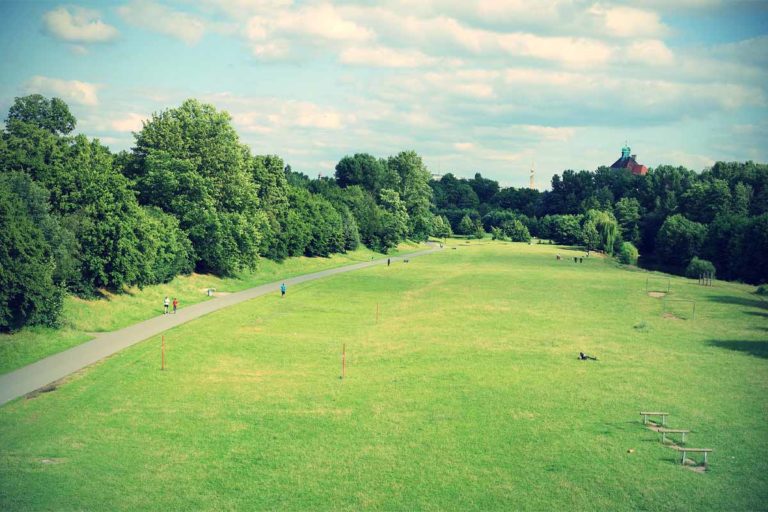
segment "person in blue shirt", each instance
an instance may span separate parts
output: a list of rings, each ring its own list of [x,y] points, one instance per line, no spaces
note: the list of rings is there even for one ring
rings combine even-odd
[[[286,287],[285,283],[282,283],[280,287],[281,295],[281,297],[284,297],[286,293]]]

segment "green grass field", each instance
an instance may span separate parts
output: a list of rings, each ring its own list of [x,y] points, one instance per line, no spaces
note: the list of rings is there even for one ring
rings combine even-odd
[[[594,256],[577,265],[566,247],[474,242],[389,267],[381,266],[295,286],[285,299],[269,295],[204,317],[166,333],[168,369],[160,371],[160,339],[152,339],[132,347],[71,378],[56,390],[0,407],[0,510],[766,510],[768,497],[768,306],[745,286],[718,282],[712,288],[672,276],[669,297],[696,301],[696,318],[686,320],[645,292],[649,275],[666,284],[666,276],[621,268]],[[670,427],[691,429],[688,446],[714,448],[707,473],[695,473],[675,462],[676,452],[659,444],[659,435],[641,426],[640,410],[668,410]],[[342,344],[347,346],[346,379],[340,381]],[[599,357],[599,361],[577,361],[579,350]]]
[[[147,287],[142,290],[132,288],[121,294],[114,294],[104,291],[101,299],[85,300],[70,295],[65,298],[62,329],[31,327],[14,334],[0,334],[0,374],[8,372],[93,338],[93,333],[112,331],[143,321],[162,313],[162,303],[165,296],[179,298],[181,308],[209,299],[206,290],[212,287],[218,293],[230,293],[298,275],[383,257],[383,255],[363,248],[344,254],[335,254],[328,258],[291,258],[279,263],[265,259],[260,260],[258,271],[245,273],[232,278],[221,278],[211,275],[192,274],[188,276],[179,276],[169,283]],[[406,254],[424,248],[424,244],[402,243],[391,255]]]

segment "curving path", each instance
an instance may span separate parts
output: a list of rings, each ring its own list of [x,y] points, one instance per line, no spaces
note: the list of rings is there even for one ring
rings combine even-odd
[[[162,315],[116,331],[100,334],[94,339],[11,372],[0,376],[0,405],[39,389],[121,350],[174,327],[226,307],[270,293],[278,291],[281,282],[291,285],[378,265],[386,264],[387,258],[381,259],[334,268],[262,285],[180,309],[176,315]],[[441,250],[433,245],[433,248],[393,258],[393,262],[428,254]]]

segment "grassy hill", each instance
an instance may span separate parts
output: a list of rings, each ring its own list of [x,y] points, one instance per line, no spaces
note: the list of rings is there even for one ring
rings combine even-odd
[[[179,298],[181,308],[210,299],[206,290],[215,289],[214,296],[239,291],[267,283],[303,274],[383,257],[383,255],[362,247],[357,250],[324,258],[296,257],[280,262],[262,259],[256,272],[245,272],[231,278],[220,278],[212,275],[198,274],[177,277],[169,283],[147,287],[142,290],[133,287],[118,295],[103,290],[100,297],[88,301],[71,295],[65,298],[62,328],[30,327],[13,334],[0,334],[0,375],[91,339],[96,333],[114,331],[161,314],[163,310],[163,300],[165,296]],[[399,245],[392,255],[405,254],[424,248],[424,244],[406,242]]]
[[[130,510],[205,509],[358,510],[362,509],[557,510],[760,510],[768,503],[768,341],[768,305],[741,285],[717,282],[710,289],[686,279],[623,269],[596,256],[575,264],[566,247],[472,242],[406,263],[378,267],[294,286],[287,297],[266,296],[207,316],[165,333],[167,369],[161,372],[159,338],[136,345],[75,376],[53,392],[15,401],[0,408],[0,509]],[[689,446],[714,448],[707,473],[694,473],[676,462],[677,453],[659,443],[659,435],[641,426],[639,410],[667,410],[671,427],[690,428]],[[667,302],[646,293],[670,286],[666,298],[696,301],[695,320],[690,302]],[[340,380],[342,345],[347,349],[346,379]],[[580,350],[598,357],[599,361],[577,361]]]

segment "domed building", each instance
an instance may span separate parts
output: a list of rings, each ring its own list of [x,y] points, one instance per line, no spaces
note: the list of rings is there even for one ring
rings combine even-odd
[[[647,175],[648,169],[645,165],[639,164],[636,160],[636,155],[631,155],[631,148],[626,144],[622,149],[622,153],[620,158],[609,167],[612,169],[629,169],[634,175]]]

